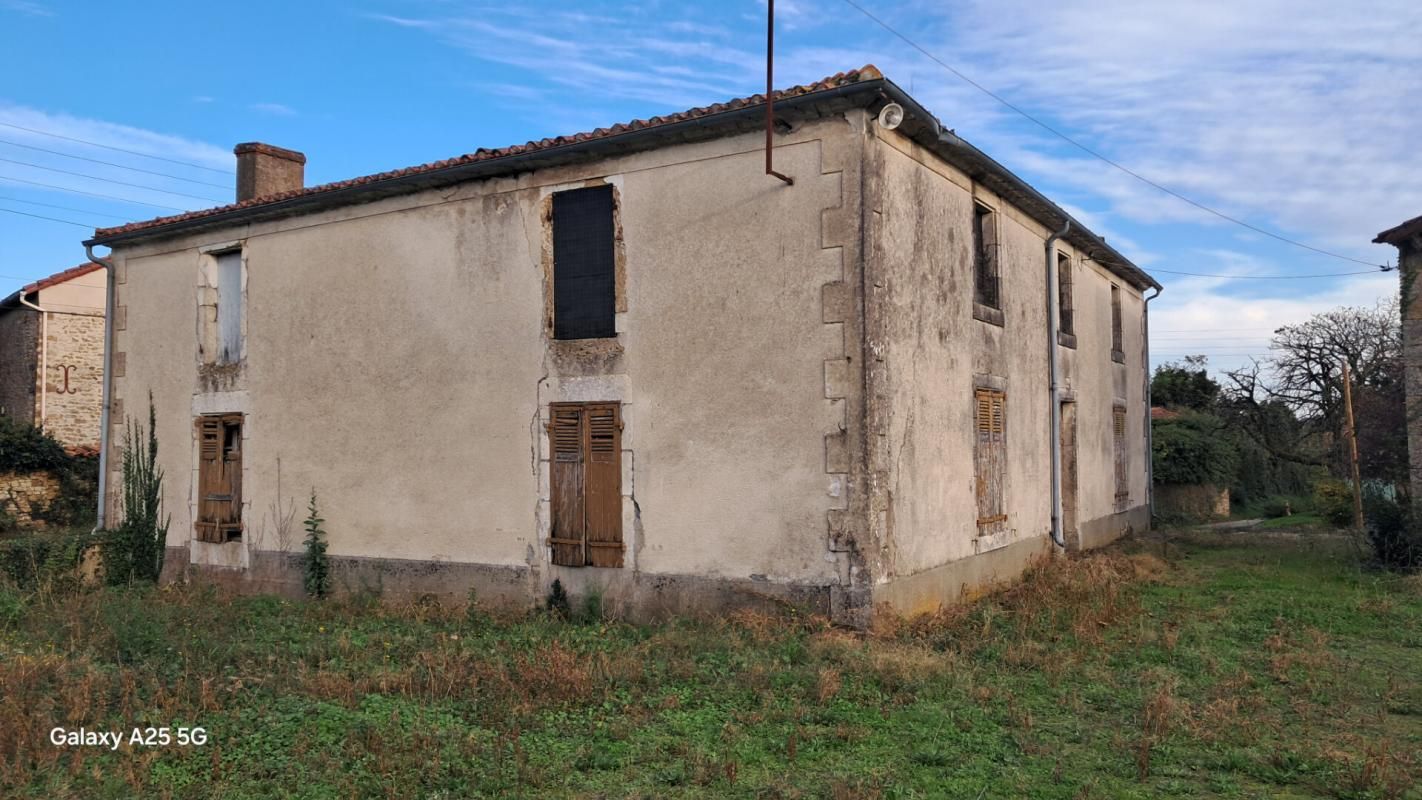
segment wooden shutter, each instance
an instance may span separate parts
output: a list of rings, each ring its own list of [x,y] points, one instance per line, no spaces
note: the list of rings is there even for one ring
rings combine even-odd
[[[585,434],[584,415],[581,407],[576,405],[555,405],[550,408],[550,424],[549,429],[551,449],[550,467],[551,515],[550,543],[552,547],[552,562],[557,565],[580,566],[586,563],[585,547],[586,533],[584,492],[585,480],[584,445]]]
[[[975,299],[978,303],[995,309],[1001,308],[996,221],[992,210],[984,206],[974,203],[973,233],[975,281]]]
[[[211,543],[220,543],[240,538],[242,530],[241,512],[242,436],[242,419],[240,415],[202,416],[197,421],[199,442],[198,511],[195,527],[198,540]]]
[[[1117,406],[1113,408],[1113,446],[1115,481],[1115,498],[1118,511],[1123,509],[1129,498],[1128,451],[1126,445],[1126,411],[1124,407]]]
[[[550,541],[555,565],[621,567],[623,554],[620,478],[621,431],[620,406],[615,403],[552,404],[550,417],[552,520]]]
[[[1123,356],[1123,329],[1122,312],[1119,287],[1111,286],[1111,336],[1113,357]]]
[[[1004,499],[1005,467],[1005,392],[987,389],[976,389],[975,394],[975,467],[977,507],[977,522],[979,526],[989,525],[1007,520]]]
[[[1058,254],[1058,288],[1059,330],[1068,335],[1074,335],[1073,288],[1073,274],[1071,260],[1063,254]]]
[[[599,404],[586,407],[588,438],[588,454],[586,462],[586,494],[585,498],[588,564],[601,567],[621,567],[623,550],[621,530],[622,517],[620,483],[621,424],[618,404]]]

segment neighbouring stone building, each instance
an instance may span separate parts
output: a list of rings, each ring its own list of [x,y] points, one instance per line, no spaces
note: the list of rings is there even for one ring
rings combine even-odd
[[[96,231],[90,245],[108,245],[115,278],[112,429],[154,401],[170,524],[166,577],[205,576],[256,589],[298,591],[299,513],[315,487],[339,584],[411,593],[435,592],[531,605],[558,579],[575,595],[594,589],[633,617],[785,601],[862,626],[876,609],[929,610],[1052,553],[1054,530],[1068,549],[1096,546],[1148,525],[1144,329],[1149,276],[1050,201],[942,125],[896,85],[870,67],[776,94],[775,168],[793,184],[765,172],[763,96],[306,189],[301,154],[261,144],[239,145],[237,204]],[[110,514],[118,484],[117,436],[110,436]]]
[[[99,445],[101,424],[105,298],[105,275],[100,264],[85,263],[31,283],[0,301],[0,413],[41,428],[71,447],[95,448]]]
[[[1410,474],[1410,494],[1414,509],[1422,510],[1422,293],[1416,283],[1422,274],[1422,215],[1379,233],[1373,243],[1391,244],[1399,250],[1398,264],[1400,275],[1405,408]]]

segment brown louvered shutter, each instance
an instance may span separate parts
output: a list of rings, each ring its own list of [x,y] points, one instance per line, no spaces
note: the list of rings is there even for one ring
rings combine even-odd
[[[198,514],[195,526],[198,541],[217,543],[221,541],[218,526],[219,511],[217,497],[222,494],[222,460],[223,426],[220,418],[204,417],[198,419],[199,453],[198,486]]]
[[[198,540],[210,543],[220,543],[239,538],[242,531],[241,510],[242,436],[242,419],[240,415],[200,417],[197,422],[199,442],[198,489],[198,511],[195,527]]]
[[[551,474],[550,481],[552,513],[550,541],[554,565],[620,567],[623,561],[620,477],[621,431],[620,406],[615,403],[569,404],[552,404],[550,411]]]
[[[585,485],[587,564],[602,567],[622,567],[622,528],[620,477],[621,423],[618,404],[599,404],[586,406],[588,438]]]
[[[585,477],[584,447],[585,431],[583,409],[575,405],[553,405],[550,409],[549,431],[551,447],[550,469],[552,562],[556,565],[580,566],[585,563],[586,524],[584,495]]]
[[[1005,466],[1005,392],[987,389],[976,389],[975,394],[975,457],[977,520],[979,527],[1007,520],[1004,499]]]
[[[1117,510],[1124,510],[1129,498],[1128,451],[1126,444],[1126,411],[1125,407],[1115,406],[1113,410],[1113,446],[1115,481],[1115,498]]]

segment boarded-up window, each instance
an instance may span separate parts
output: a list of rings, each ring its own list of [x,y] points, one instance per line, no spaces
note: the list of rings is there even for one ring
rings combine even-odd
[[[1001,309],[1000,294],[1000,282],[997,235],[995,213],[988,207],[974,203],[972,229],[974,272],[975,303],[994,309]]]
[[[216,255],[217,275],[217,296],[216,320],[218,331],[217,364],[237,364],[242,358],[242,338],[241,321],[243,310],[242,273],[242,255],[240,251],[232,251]]]
[[[555,193],[552,200],[554,279],[554,339],[602,338],[615,336],[615,273],[613,199],[612,186],[605,185]]]
[[[560,403],[550,405],[549,437],[550,441],[551,543],[553,564],[567,566],[621,567],[623,554],[620,476],[621,433],[620,405],[616,403]]]
[[[196,420],[199,443],[197,537],[200,542],[222,543],[242,538],[241,510],[242,442],[242,415],[203,415]]]
[[[1074,335],[1073,288],[1073,272],[1070,258],[1065,254],[1057,253],[1058,289],[1059,331],[1068,336]]]
[[[1112,359],[1124,364],[1123,339],[1123,330],[1122,313],[1119,287],[1111,286],[1111,325]]]
[[[980,388],[975,391],[975,474],[977,509],[977,523],[980,527],[992,525],[1006,520],[1004,489],[1006,469],[1005,436],[1005,392]]]
[[[1129,465],[1126,430],[1126,409],[1122,406],[1114,406],[1112,414],[1114,470],[1115,480],[1115,502],[1117,510],[1124,510],[1129,500]]]

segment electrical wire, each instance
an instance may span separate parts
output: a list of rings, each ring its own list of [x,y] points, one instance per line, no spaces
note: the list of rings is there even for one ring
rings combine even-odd
[[[199,196],[132,183],[54,168],[6,158],[0,157],[0,162],[9,163],[32,168],[119,185],[183,197],[217,203],[225,202],[214,198]]]
[[[946,70],[1007,108],[1046,131],[1093,157],[1142,182],[1193,207],[1267,237],[1326,256],[1387,271],[1392,268],[1325,250],[1291,239],[1218,211],[1154,181],[1105,156],[1025,111],[948,64],[876,16],[854,0],[842,0],[847,4]]]
[[[0,122],[1,126],[36,134],[129,154],[153,159],[223,174],[231,174],[231,170],[219,169],[184,161],[164,157],[72,137],[22,126],[6,122]]]
[[[0,180],[32,185],[59,191],[128,203],[173,211],[186,211],[187,209],[162,205],[116,196],[73,189],[57,185],[0,175]]]
[[[0,139],[0,144],[23,148],[49,154],[132,171],[164,178],[223,189],[232,188],[227,185],[208,182],[144,169],[103,160],[90,158],[11,141]]]
[[[1376,270],[1330,273],[1294,275],[1241,275],[1207,274],[1177,271],[1165,269],[1152,269],[1151,272],[1156,272],[1184,276],[1238,280],[1255,280],[1306,279],[1377,274],[1392,271],[1393,267],[1379,265]]]
[[[77,212],[83,214],[91,214],[119,219],[126,219],[126,216],[93,211],[86,209],[81,209],[65,206],[51,204],[5,196],[0,196],[0,201],[16,202],[60,210]]]
[[[5,212],[48,221],[72,225],[89,229],[94,229],[100,226],[40,215],[33,214],[21,211],[0,207],[0,212]]]

